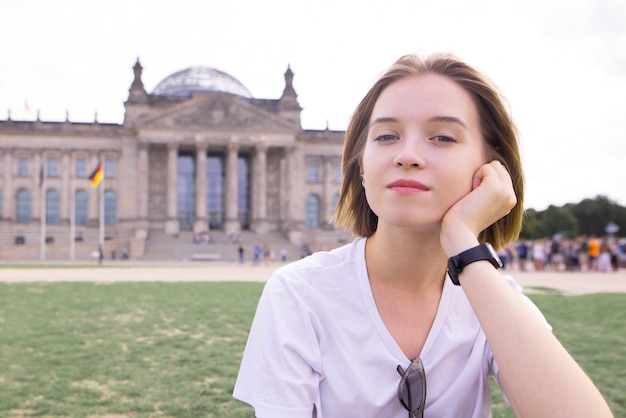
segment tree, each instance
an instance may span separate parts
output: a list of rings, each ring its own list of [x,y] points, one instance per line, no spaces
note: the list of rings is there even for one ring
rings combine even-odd
[[[605,227],[609,222],[613,222],[622,228],[622,230],[626,228],[626,209],[616,203],[611,201],[606,196],[598,196],[594,199],[586,199],[575,205],[571,205],[571,210],[577,220],[581,234],[590,235],[595,235],[600,236],[605,234]]]
[[[555,234],[560,233],[571,238],[578,236],[579,232],[578,223],[576,218],[570,209],[566,207],[558,207],[551,205],[539,216],[545,232],[543,236],[552,236]]]
[[[527,209],[524,214],[522,229],[520,233],[520,238],[531,239],[536,239],[541,235],[537,231],[538,215],[536,210],[532,209]]]
[[[619,226],[621,231],[626,231],[626,207],[621,206],[604,196],[598,196],[594,199],[586,199],[576,204],[568,204],[562,207],[550,206],[545,211],[537,211],[533,209],[526,209],[524,222],[520,237],[530,239],[536,239],[560,233],[570,237],[574,237],[583,234],[601,236],[606,234],[605,228],[611,221]]]
[[[578,226],[577,221],[571,210],[565,207],[558,207],[550,205],[546,210],[540,212],[530,209],[526,211],[521,237],[529,239],[537,239],[545,237],[550,237],[558,233],[562,234],[569,237],[574,237],[578,235]]]

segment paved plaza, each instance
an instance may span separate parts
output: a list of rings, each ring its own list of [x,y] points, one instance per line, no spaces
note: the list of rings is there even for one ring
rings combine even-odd
[[[267,264],[257,265],[216,262],[141,264],[118,261],[106,263],[102,266],[54,265],[43,267],[35,265],[31,268],[13,268],[0,266],[0,282],[49,282],[56,281],[75,282],[80,281],[106,283],[129,281],[191,282],[196,281],[248,281],[265,282],[281,264],[274,262]],[[626,293],[626,269],[615,272],[563,272],[535,271],[522,272],[513,270],[504,272],[513,276],[526,292],[533,292],[537,288],[553,288],[565,294],[577,294],[611,292]]]

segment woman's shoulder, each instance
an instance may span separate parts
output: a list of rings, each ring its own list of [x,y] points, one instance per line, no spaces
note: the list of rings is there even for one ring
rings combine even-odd
[[[344,276],[347,271],[356,273],[356,270],[360,264],[364,264],[364,239],[357,237],[354,241],[339,247],[326,251],[319,251],[291,263],[285,265],[277,269],[272,275],[268,281],[268,285],[276,285],[277,282],[290,285],[298,283],[319,283],[331,280],[339,280]]]

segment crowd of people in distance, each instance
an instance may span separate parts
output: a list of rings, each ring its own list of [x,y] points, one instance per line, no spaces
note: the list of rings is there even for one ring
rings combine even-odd
[[[207,231],[202,231],[194,234],[193,239],[194,244],[203,244],[205,243],[210,244],[217,243],[217,239],[211,234]],[[223,240],[224,243],[232,243],[239,244],[241,241],[241,236],[237,234],[229,233],[224,235]]]
[[[215,240],[213,236],[206,231],[203,231],[198,233],[194,234],[193,241],[195,244],[208,243],[215,243]]]
[[[268,243],[264,243],[262,247],[258,242],[255,242],[253,246],[253,253],[251,261],[253,265],[257,265],[261,264],[261,259],[265,265],[268,265],[270,261],[274,261],[276,259],[276,255],[274,250]],[[246,248],[244,244],[240,242],[237,249],[239,262],[241,264],[245,264],[245,254]],[[284,247],[280,249],[279,256],[281,262],[287,262],[287,249]]]
[[[521,271],[533,270],[538,271],[581,271],[604,272],[616,271],[621,268],[626,268],[626,239],[621,239],[611,236],[582,236],[571,238],[558,234],[551,237],[545,237],[541,239],[533,240],[521,239],[503,249],[499,254],[505,269],[515,266]]]

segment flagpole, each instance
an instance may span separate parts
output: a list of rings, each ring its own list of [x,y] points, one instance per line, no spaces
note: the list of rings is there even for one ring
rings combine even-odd
[[[40,260],[45,262],[46,256],[46,210],[45,199],[46,189],[44,169],[44,163],[42,160],[40,171],[40,208],[41,206],[40,215]]]
[[[104,252],[104,195],[105,197],[104,188],[104,165],[100,157],[96,168],[89,177],[90,182],[92,187],[101,187],[98,194],[99,198],[99,228],[98,241],[99,263],[102,263]]]
[[[104,202],[105,176],[104,169],[104,165],[102,161],[100,163],[102,166],[102,177],[100,187],[100,206],[99,239],[100,249],[103,253],[104,256],[104,209],[105,207]]]

